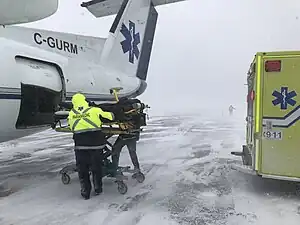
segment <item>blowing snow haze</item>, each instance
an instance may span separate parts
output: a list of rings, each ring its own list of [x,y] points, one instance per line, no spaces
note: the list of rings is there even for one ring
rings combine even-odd
[[[118,185],[109,179],[103,178],[103,194],[96,197],[93,192],[90,200],[82,202],[80,194],[80,183],[77,175],[69,171],[71,182],[65,186],[65,176],[60,177],[59,172],[68,168],[75,169],[74,142],[70,133],[55,132],[50,130],[6,142],[0,143],[0,194],[6,195],[11,187],[12,194],[0,199],[0,225],[31,225],[52,224],[75,225],[89,224],[106,225],[190,225],[194,224],[217,225],[283,225],[299,225],[300,212],[299,199],[299,186],[286,182],[247,175],[232,168],[242,164],[242,160],[231,154],[242,150],[242,145],[251,144],[257,127],[270,121],[272,125],[294,122],[293,114],[284,120],[255,118],[255,129],[249,129],[245,136],[246,88],[246,75],[255,53],[263,51],[300,50],[300,19],[299,21],[300,3],[295,0],[284,1],[268,0],[187,0],[183,2],[157,7],[159,15],[147,82],[149,87],[141,97],[142,101],[151,105],[150,116],[137,144],[139,163],[146,179],[141,183],[137,183],[130,173],[125,173],[126,194],[122,196]],[[97,19],[80,6],[83,0],[61,0],[58,12],[47,19],[24,26],[99,37],[106,37],[115,16]],[[254,159],[259,158],[259,171],[283,172],[289,175],[297,170],[297,124],[296,127],[277,129],[261,133],[267,138],[272,137],[272,142],[259,142],[260,148],[252,155]],[[132,166],[132,161],[126,148],[121,152],[119,166]],[[4,114],[2,128],[12,110],[4,105],[8,113]],[[236,109],[232,116],[228,116],[228,108],[232,104]],[[277,105],[269,116],[276,115],[281,109]],[[75,72],[78,61],[74,61],[72,68]],[[289,80],[286,85],[290,84],[295,80]],[[113,145],[114,137],[109,140]],[[84,69],[81,77],[85,78]],[[42,37],[36,36],[39,42]]]
[[[231,103],[244,112],[246,96],[246,74],[255,53],[259,51],[290,50],[299,50],[300,31],[300,22],[298,18],[300,10],[300,3],[295,0],[284,1],[264,0],[230,0],[226,1],[216,0],[203,1],[199,0],[186,0],[188,1],[157,7],[159,15],[154,45],[148,75],[148,88],[142,96],[143,100],[149,102],[153,109],[173,111],[180,110],[191,111],[197,109],[219,109],[226,110]],[[115,16],[110,16],[106,18],[97,19],[85,9],[79,6],[83,0],[61,0],[58,12],[54,15],[41,21],[25,25],[26,26],[87,35],[106,37],[112,22]]]

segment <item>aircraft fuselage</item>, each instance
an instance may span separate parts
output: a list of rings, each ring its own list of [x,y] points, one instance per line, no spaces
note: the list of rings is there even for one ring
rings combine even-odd
[[[53,119],[53,113],[61,102],[67,102],[71,101],[72,95],[79,91],[85,94],[88,100],[97,102],[110,101],[114,100],[114,96],[110,94],[110,88],[117,87],[122,87],[121,96],[136,96],[142,93],[146,87],[146,83],[135,77],[106,71],[104,67],[93,62],[78,60],[15,41],[4,38],[0,38],[0,51],[4,54],[1,54],[0,59],[1,76],[0,83],[1,122],[0,133],[0,142],[6,141],[35,133],[49,128],[49,125]],[[69,52],[69,54],[76,54],[79,46],[50,36],[45,38],[42,34],[36,33],[33,36],[33,40],[37,42],[36,44],[47,45],[61,51]]]

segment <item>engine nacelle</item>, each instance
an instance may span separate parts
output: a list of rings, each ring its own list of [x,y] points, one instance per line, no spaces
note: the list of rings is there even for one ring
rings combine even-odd
[[[0,25],[8,25],[25,23],[37,21],[43,19],[52,15],[57,11],[58,7],[58,0],[0,0]]]

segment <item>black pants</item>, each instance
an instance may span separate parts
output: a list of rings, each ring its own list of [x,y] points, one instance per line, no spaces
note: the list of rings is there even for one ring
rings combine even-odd
[[[91,191],[91,185],[89,172],[92,171],[93,181],[94,188],[96,192],[98,192],[103,189],[102,188],[102,178],[103,176],[102,171],[103,153],[103,149],[93,150],[83,149],[85,150],[75,150],[76,164],[81,187],[81,193],[89,196]]]
[[[126,145],[129,151],[129,154],[133,165],[135,169],[140,169],[139,161],[136,152],[136,139],[125,139],[125,140],[119,137],[118,137],[116,141],[113,146],[112,151],[112,162],[115,168],[117,168],[119,164],[119,159],[122,148]]]

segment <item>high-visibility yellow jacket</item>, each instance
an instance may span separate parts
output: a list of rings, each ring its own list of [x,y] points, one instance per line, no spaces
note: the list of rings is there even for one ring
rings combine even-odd
[[[109,120],[113,120],[114,118],[113,114],[110,112],[106,112],[101,109],[102,108],[94,107],[89,107],[88,104],[85,99],[85,96],[81,94],[75,94],[72,99],[73,109],[69,112],[68,121],[70,128],[71,129],[73,133],[80,133],[88,131],[101,130],[102,122],[100,118],[100,116]]]
[[[89,107],[89,103],[85,100],[85,96],[79,93],[77,93],[72,97],[72,101],[73,107],[68,116],[68,123],[70,128],[73,133],[73,138],[75,142],[75,149],[93,149],[102,148],[105,143],[105,139],[104,135],[101,131],[102,122],[100,116],[109,120],[115,119],[113,113],[104,111],[100,108],[96,107]],[[98,130],[100,132],[94,132]]]

